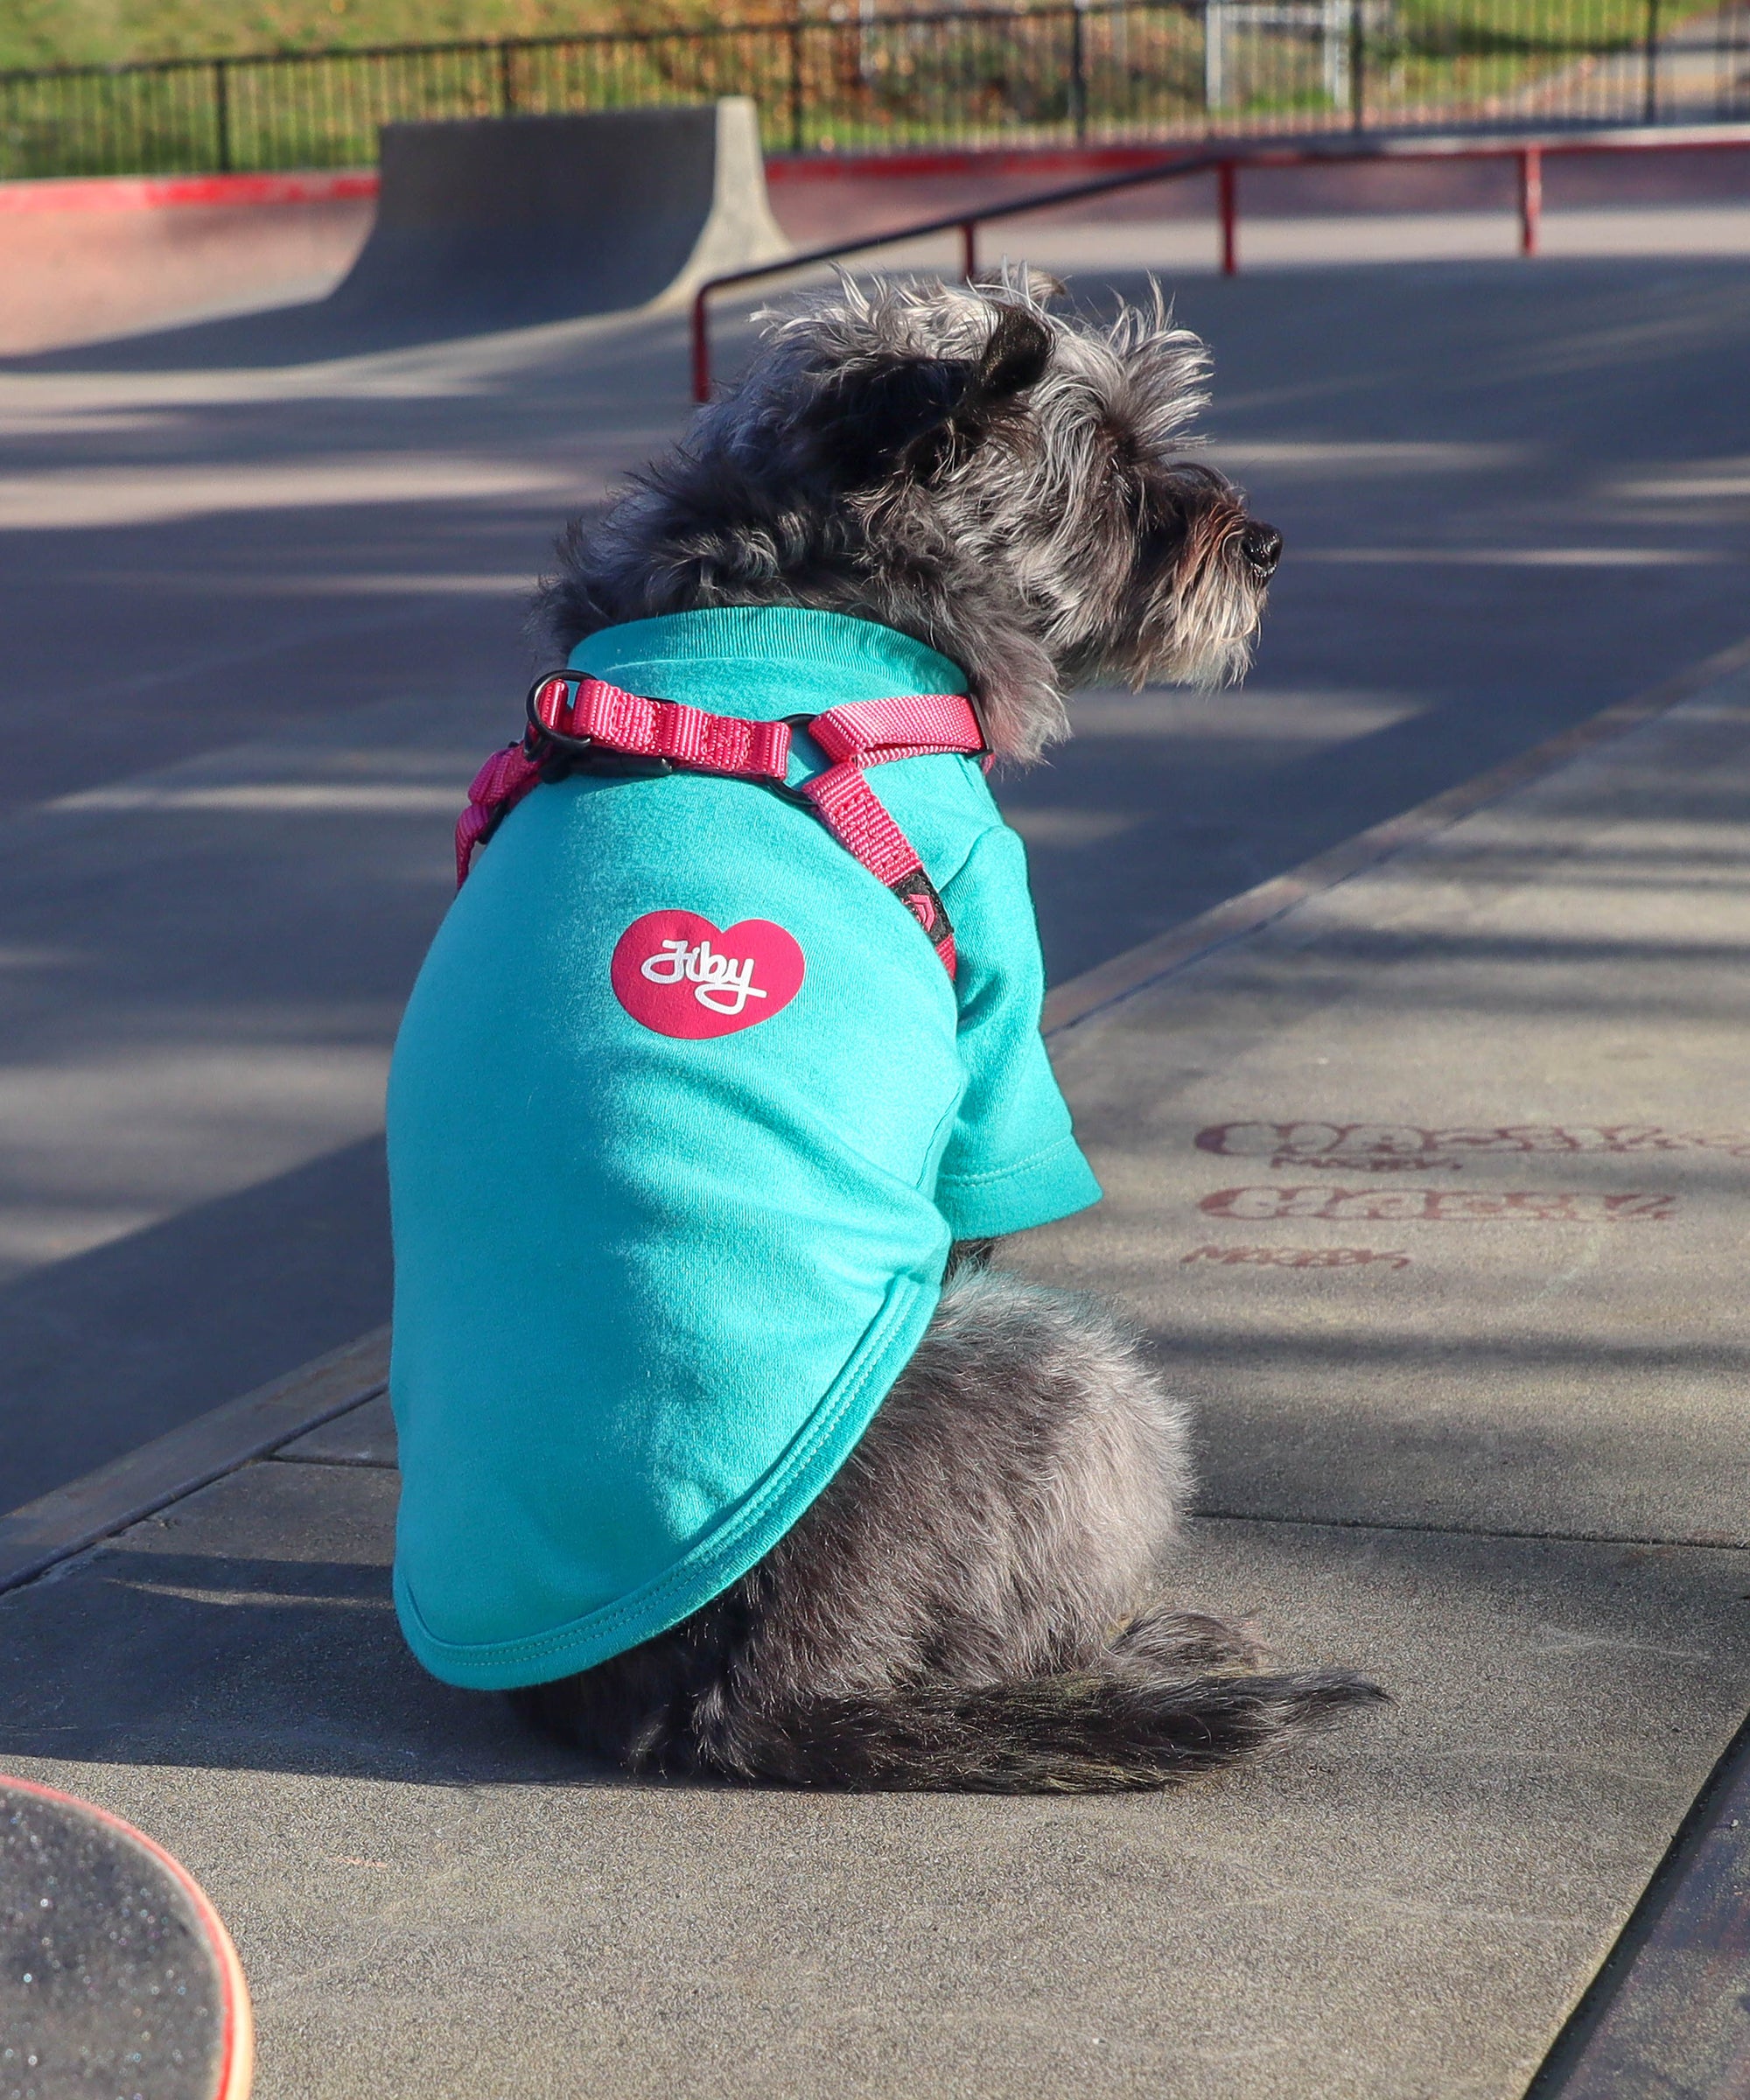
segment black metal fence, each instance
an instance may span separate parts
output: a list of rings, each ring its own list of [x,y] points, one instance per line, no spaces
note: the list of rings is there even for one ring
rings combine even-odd
[[[1750,0],[1698,7],[1683,0],[1089,0],[1089,4],[783,21],[704,28],[239,57],[0,74],[0,177],[334,167],[374,161],[377,128],[386,121],[598,108],[747,94],[758,101],[768,151],[854,151],[1183,140],[1208,136],[1356,129],[1699,122],[1750,116]]]

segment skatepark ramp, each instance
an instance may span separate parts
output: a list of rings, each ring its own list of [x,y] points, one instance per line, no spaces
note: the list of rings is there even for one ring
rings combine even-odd
[[[335,316],[438,318],[466,332],[630,309],[686,297],[699,281],[723,270],[780,258],[789,246],[769,210],[754,103],[739,97],[706,105],[386,125],[382,132],[380,196],[375,225],[351,271],[326,304]]]
[[[349,272],[326,298],[18,360],[13,368],[94,369],[285,366],[685,302],[705,278],[782,257],[791,246],[769,210],[755,104],[746,97],[699,105],[386,125],[382,131],[380,192],[374,226]]]

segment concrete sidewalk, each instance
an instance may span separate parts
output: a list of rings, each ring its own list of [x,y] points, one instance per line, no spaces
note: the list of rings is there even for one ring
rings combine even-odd
[[[1750,679],[1744,674],[1065,1032],[1058,1063],[1109,1194],[1101,1209],[1013,1250],[1035,1273],[1116,1291],[1140,1311],[1204,1425],[1203,1508],[1176,1571],[1186,1602],[1244,1613],[1291,1658],[1359,1663],[1392,1686],[1399,1706],[1264,1770],[1167,1798],[1073,1801],[811,1797],[634,1782],[569,1768],[515,1734],[495,1705],[426,1682],[402,1650],[387,1599],[396,1475],[380,1408],[360,1410],[0,1600],[0,1766],[91,1796],[178,1849],[228,1915],[257,1996],[262,2100],[510,2094],[655,2096],[721,2081],[758,2096],[1147,2096],[1180,2100],[1520,2094],[1612,1943],[1750,1700],[1750,1526],[1741,1423],[1746,1338],[1737,1261],[1750,1141],[1741,1046],[1750,995]],[[1712,2047],[1703,2007],[1678,2047]]]

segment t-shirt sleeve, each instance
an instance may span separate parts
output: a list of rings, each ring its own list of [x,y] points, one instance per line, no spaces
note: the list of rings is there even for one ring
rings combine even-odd
[[[999,1236],[1072,1214],[1098,1200],[1102,1192],[1074,1138],[1068,1110],[1056,1085],[1040,1031],[1045,978],[1021,841],[1013,831],[998,826],[983,833],[965,863],[942,892],[955,929],[957,952],[958,1046],[968,1082],[938,1175],[936,1201],[957,1240]]]

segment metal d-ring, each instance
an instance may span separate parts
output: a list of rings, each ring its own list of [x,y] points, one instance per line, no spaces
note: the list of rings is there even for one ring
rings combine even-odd
[[[525,701],[525,716],[530,737],[538,743],[560,747],[574,753],[581,752],[593,746],[595,739],[588,736],[576,737],[553,729],[541,720],[536,710],[536,696],[548,684],[558,680],[569,687],[581,684],[583,675],[571,672],[568,668],[546,671],[537,676],[528,687]]]

